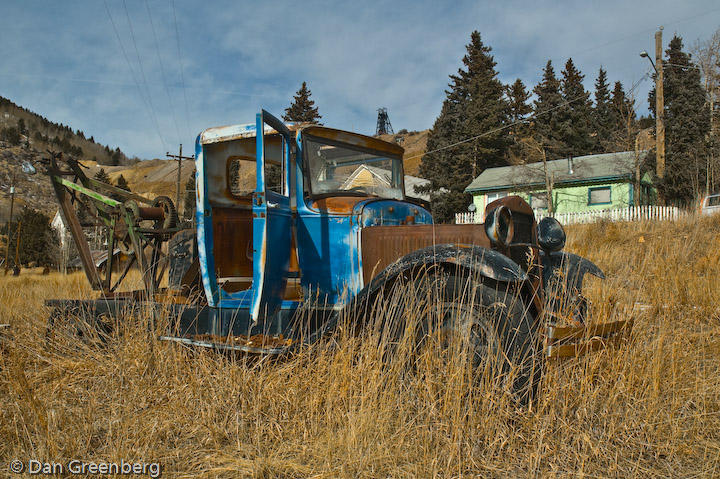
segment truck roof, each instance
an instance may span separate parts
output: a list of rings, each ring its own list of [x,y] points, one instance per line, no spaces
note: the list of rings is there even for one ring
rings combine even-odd
[[[385,141],[381,139],[360,134],[307,123],[284,123],[291,132],[302,131],[308,135],[367,148],[384,153],[390,156],[403,158],[404,149],[395,143]],[[254,138],[256,134],[256,123],[248,123],[208,128],[200,133],[200,144],[209,144],[245,138]],[[272,134],[277,132],[265,124],[265,134]]]

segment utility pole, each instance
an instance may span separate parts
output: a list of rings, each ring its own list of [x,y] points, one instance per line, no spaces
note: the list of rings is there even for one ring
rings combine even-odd
[[[20,272],[19,261],[19,254],[20,240],[21,238],[20,234],[21,228],[21,221],[19,221],[18,224],[17,232],[16,249],[15,256],[14,271],[13,275],[18,276]]]
[[[663,180],[665,171],[665,135],[664,112],[663,66],[662,51],[662,35],[663,27],[661,26],[655,34],[656,78],[656,173],[658,179]]]
[[[9,255],[11,235],[11,229],[10,231],[12,221],[14,204],[15,188],[16,176],[17,175],[13,174],[12,182],[10,188],[10,197],[11,195],[10,208],[9,219],[7,223],[7,240],[5,256],[5,275],[9,270]]]
[[[181,200],[181,163],[183,159],[189,160],[193,160],[193,157],[187,157],[182,155],[182,144],[179,145],[179,155],[173,155],[166,151],[166,157],[173,159],[177,159],[178,163],[177,175],[176,190],[176,201],[175,205],[179,214],[182,205]]]

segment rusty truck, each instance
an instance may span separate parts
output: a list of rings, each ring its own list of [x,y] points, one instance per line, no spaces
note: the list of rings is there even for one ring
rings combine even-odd
[[[86,317],[96,318],[145,304],[178,318],[171,329],[156,332],[165,340],[226,351],[276,354],[331,333],[341,315],[362,324],[372,303],[399,282],[417,281],[417,277],[441,274],[443,285],[434,289],[433,300],[440,306],[439,327],[462,333],[476,356],[488,355],[493,349],[509,362],[572,355],[601,346],[611,337],[629,327],[626,321],[594,325],[587,317],[588,304],[581,291],[585,274],[603,277],[602,271],[588,260],[564,250],[566,232],[553,217],[536,222],[531,206],[515,195],[488,204],[483,224],[435,224],[428,204],[409,195],[404,186],[403,149],[393,142],[318,125],[284,123],[263,109],[254,123],[210,128],[199,133],[195,142],[196,212],[192,226],[180,224],[174,203],[166,196],[150,200],[87,177],[80,162],[54,154],[49,171],[66,224],[76,244],[90,285],[100,293],[96,300],[49,299],[46,304],[53,308],[51,324],[80,312]],[[108,261],[103,271],[95,266],[82,227],[88,218],[107,229]],[[140,290],[121,291],[122,280],[133,267],[141,271],[144,285]],[[311,308],[315,319],[297,328],[298,310]],[[119,270],[111,265],[117,249],[129,258]],[[528,372],[519,384],[533,383],[537,374]]]

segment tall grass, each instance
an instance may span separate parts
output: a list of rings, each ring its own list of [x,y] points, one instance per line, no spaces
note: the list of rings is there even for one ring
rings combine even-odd
[[[99,461],[141,460],[162,462],[165,477],[642,477],[720,477],[720,217],[671,223],[601,224],[569,228],[567,249],[593,260],[605,270],[608,279],[587,281],[593,319],[600,322],[633,315],[637,318],[631,339],[614,348],[547,365],[539,398],[532,408],[520,408],[490,381],[478,387],[460,362],[447,361],[437,349],[428,348],[418,362],[421,373],[409,374],[406,368],[388,366],[376,342],[346,334],[280,361],[223,356],[160,342],[148,333],[144,317],[129,318],[102,346],[60,331],[45,340],[47,311],[41,304],[46,297],[90,297],[82,274],[0,278],[0,321],[12,324],[12,339],[5,342],[0,357],[0,468],[14,458],[63,462],[75,458]]]

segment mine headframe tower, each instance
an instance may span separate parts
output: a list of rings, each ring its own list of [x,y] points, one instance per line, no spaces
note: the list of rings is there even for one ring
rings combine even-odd
[[[387,108],[382,107],[377,110],[378,114],[376,130],[376,135],[389,134],[394,134],[394,132],[387,112]]]

